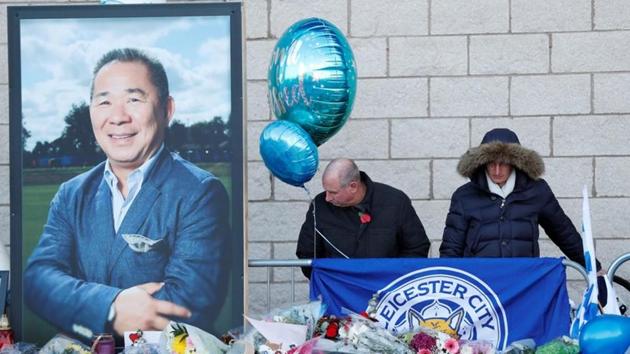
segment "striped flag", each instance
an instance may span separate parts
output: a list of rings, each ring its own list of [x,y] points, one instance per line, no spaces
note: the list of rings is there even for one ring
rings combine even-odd
[[[586,272],[587,272],[589,285],[584,294],[582,302],[577,310],[576,316],[572,323],[570,333],[571,337],[578,339],[582,326],[599,314],[598,293],[595,255],[591,225],[590,210],[587,188],[585,185],[583,191],[582,222],[582,239],[584,254]]]

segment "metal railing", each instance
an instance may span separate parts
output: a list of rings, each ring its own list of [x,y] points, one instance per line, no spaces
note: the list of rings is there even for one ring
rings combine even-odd
[[[282,260],[264,259],[250,259],[248,262],[248,266],[254,268],[267,267],[267,311],[269,311],[271,306],[271,269],[281,267],[288,268],[301,267],[309,267],[313,264],[311,259],[286,259]],[[564,259],[563,264],[567,267],[573,268],[581,274],[588,285],[588,276],[584,268],[579,264],[570,260]],[[630,253],[628,253],[614,261],[608,273],[611,279],[618,267],[624,262],[630,259]],[[291,272],[291,302],[295,303],[295,274],[293,270]]]

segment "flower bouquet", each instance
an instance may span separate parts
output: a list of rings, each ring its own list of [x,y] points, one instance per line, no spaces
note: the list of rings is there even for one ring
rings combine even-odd
[[[40,353],[43,354],[91,354],[90,348],[78,341],[63,335],[56,335],[41,348]]]

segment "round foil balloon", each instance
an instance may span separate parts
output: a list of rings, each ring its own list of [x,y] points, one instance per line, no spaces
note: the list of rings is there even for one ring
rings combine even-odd
[[[626,353],[630,348],[630,318],[617,315],[600,315],[591,320],[582,327],[579,338],[580,349],[581,353],[586,354],[615,353]]]
[[[302,186],[314,176],[317,170],[318,164],[318,150],[308,133],[296,124],[288,121],[275,121],[267,126],[260,135],[260,153],[268,169],[272,172],[274,176],[287,183],[296,186]]]
[[[281,36],[274,49],[268,73],[269,96],[270,104],[277,118],[297,123],[308,132],[317,146],[325,142],[345,124],[351,112],[356,92],[356,69],[353,54],[346,39],[338,28],[328,21],[317,18],[310,18],[296,22]]]

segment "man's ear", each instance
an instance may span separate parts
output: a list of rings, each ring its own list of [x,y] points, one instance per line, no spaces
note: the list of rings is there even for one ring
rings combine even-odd
[[[173,98],[171,97],[173,96],[169,96],[167,99],[166,106],[166,114],[167,122],[170,123],[174,115],[175,109],[175,103]]]

